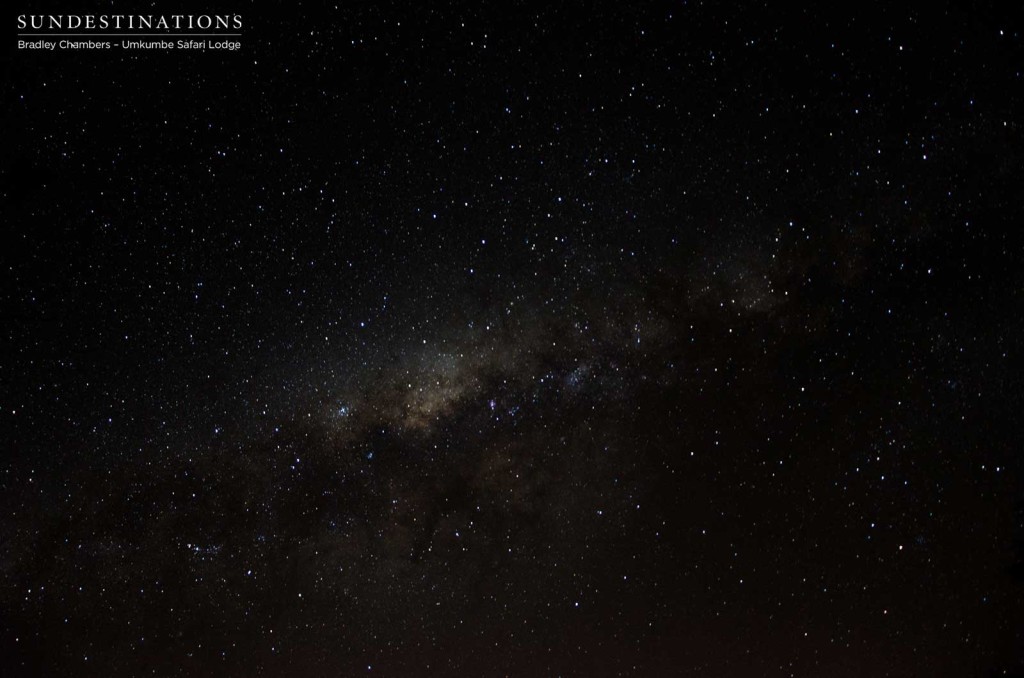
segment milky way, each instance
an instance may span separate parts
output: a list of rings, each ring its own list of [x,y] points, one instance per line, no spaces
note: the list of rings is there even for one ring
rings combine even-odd
[[[1017,427],[1021,272],[1012,234],[1021,218],[1020,25],[996,10],[789,10],[739,6],[393,9],[343,4],[330,13],[243,9],[237,53],[17,53],[5,81],[2,415],[5,449],[0,479],[0,675],[537,676],[963,676],[1020,675],[1024,668],[1024,517]]]

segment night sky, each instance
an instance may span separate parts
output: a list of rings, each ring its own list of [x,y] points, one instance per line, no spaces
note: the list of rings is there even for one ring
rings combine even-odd
[[[0,671],[3,676],[1024,676],[1024,470],[1019,423],[1024,258],[1014,236],[1024,222],[1024,57],[1020,17],[994,4],[824,8],[680,2],[446,6],[340,2],[335,7],[136,4],[116,12],[241,13],[240,51],[17,51],[14,14],[70,11],[63,4],[11,8],[2,76],[0,430]]]

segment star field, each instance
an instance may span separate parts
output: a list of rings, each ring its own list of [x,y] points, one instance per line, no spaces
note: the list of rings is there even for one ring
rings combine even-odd
[[[230,52],[7,53],[0,202],[4,225],[0,391],[0,674],[14,676],[1008,676],[1024,674],[1024,509],[1018,429],[1022,274],[1015,234],[1022,210],[1021,20],[994,4],[829,8],[687,3],[630,7],[619,3],[433,7],[360,3],[216,8],[244,15],[241,50]]]

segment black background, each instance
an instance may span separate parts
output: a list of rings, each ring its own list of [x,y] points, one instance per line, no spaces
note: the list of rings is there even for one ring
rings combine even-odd
[[[407,6],[342,2],[335,5],[99,6],[95,13],[242,13],[241,51],[18,51],[12,27],[4,68],[0,539],[0,651],[3,675],[454,675],[961,676],[1020,675],[1024,642],[1019,380],[1022,57],[1019,19],[992,5],[785,7],[724,3]],[[19,5],[16,14],[88,10]]]

